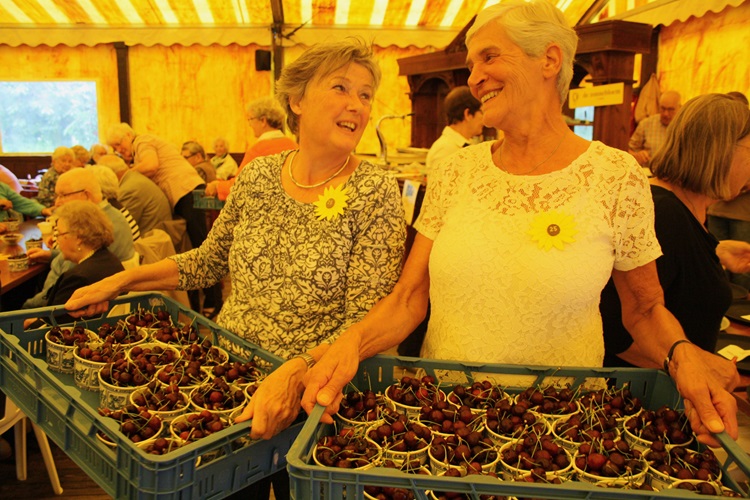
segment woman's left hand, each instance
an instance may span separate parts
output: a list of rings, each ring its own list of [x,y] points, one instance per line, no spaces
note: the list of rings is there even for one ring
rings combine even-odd
[[[300,410],[300,402],[303,389],[302,380],[307,368],[305,361],[300,358],[293,358],[286,362],[264,379],[236,422],[252,419],[252,424],[250,436],[254,439],[269,439],[288,427],[298,417]]]
[[[742,241],[730,240],[721,240],[716,249],[716,253],[722,265],[730,272],[740,274],[750,272],[750,243]]]

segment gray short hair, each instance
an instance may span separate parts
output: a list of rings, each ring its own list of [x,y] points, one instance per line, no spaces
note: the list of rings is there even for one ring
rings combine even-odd
[[[287,123],[292,133],[297,133],[299,126],[298,117],[291,109],[290,101],[300,99],[305,95],[308,84],[313,81],[328,76],[333,72],[351,63],[356,63],[361,65],[369,71],[373,78],[373,91],[376,91],[380,82],[381,72],[373,57],[372,47],[359,38],[349,38],[343,41],[316,44],[308,49],[297,59],[283,68],[282,73],[276,85],[277,91],[277,98],[287,113]]]
[[[60,146],[55,149],[50,158],[54,161],[64,156],[70,156],[75,161],[75,155],[74,151],[70,148],[65,146]]]
[[[69,182],[72,186],[73,190],[83,190],[87,191],[93,201],[97,203],[102,200],[102,192],[101,187],[97,178],[91,175],[90,171],[84,168],[74,168],[60,175],[58,179],[58,186],[63,178],[65,182]]]
[[[122,158],[116,155],[112,154],[107,154],[102,156],[101,156],[97,162],[97,165],[101,165],[110,169],[115,173],[118,177],[126,171],[130,169]]]
[[[519,47],[527,56],[535,58],[541,57],[550,44],[557,44],[562,50],[562,62],[560,71],[557,77],[557,88],[561,104],[566,100],[573,75],[573,64],[578,42],[578,37],[574,29],[570,27],[562,12],[547,0],[505,0],[500,3],[486,8],[477,15],[474,23],[468,31],[466,37],[467,47],[476,31],[495,20],[511,41]]]
[[[103,198],[108,199],[118,199],[118,189],[119,181],[117,175],[108,167],[101,165],[88,165],[84,169],[94,176],[97,180],[100,186]]]
[[[122,122],[123,123],[116,124],[110,127],[107,132],[106,139],[107,144],[112,145],[118,145],[126,135],[131,134],[134,138],[135,132],[132,128],[128,123]]]
[[[68,231],[73,233],[77,237],[86,245],[96,249],[107,247],[113,243],[114,237],[113,224],[99,207],[95,204],[85,201],[74,200],[56,209],[55,214],[58,220],[65,220],[68,227]]]
[[[272,128],[282,130],[286,116],[286,112],[279,102],[270,97],[264,97],[252,101],[247,107],[247,114],[248,118],[254,118],[258,119],[265,118],[267,124]]]
[[[181,151],[188,151],[191,155],[200,154],[205,161],[207,159],[205,151],[203,147],[198,142],[194,141],[187,141],[181,146]]]

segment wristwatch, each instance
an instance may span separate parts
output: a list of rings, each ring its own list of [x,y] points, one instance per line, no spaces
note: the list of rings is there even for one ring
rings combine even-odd
[[[300,358],[305,361],[306,364],[308,368],[309,369],[313,367],[316,361],[315,360],[310,354],[306,353],[301,353],[293,357],[298,358]]]

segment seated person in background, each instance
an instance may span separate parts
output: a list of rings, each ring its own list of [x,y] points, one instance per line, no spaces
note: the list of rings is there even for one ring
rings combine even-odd
[[[99,164],[112,170],[119,180],[118,200],[129,212],[135,220],[143,234],[147,234],[161,223],[173,219],[169,203],[165,195],[154,182],[139,172],[129,168],[121,158],[115,155],[105,155],[99,158]]]
[[[74,166],[83,167],[89,163],[91,159],[91,153],[84,146],[80,145],[76,145],[71,148],[75,156]]]
[[[212,163],[207,159],[204,148],[198,143],[194,141],[187,141],[182,145],[181,154],[196,170],[203,180],[205,182],[211,182],[216,180],[216,170]]]
[[[481,110],[481,102],[472,95],[468,86],[460,86],[453,89],[446,95],[443,106],[449,124],[443,129],[441,136],[432,144],[427,154],[426,166],[429,173],[435,162],[469,145],[472,138],[482,134],[483,126],[483,114]]]
[[[31,217],[48,216],[52,215],[52,209],[44,206],[34,200],[26,198],[17,193],[9,186],[0,182],[0,233],[7,232],[7,226],[1,222],[8,220],[11,216],[10,209]]]
[[[111,222],[99,207],[86,201],[73,201],[59,208],[56,212],[57,221],[56,225],[58,246],[64,259],[75,266],[62,274],[48,292],[46,299],[46,306],[64,304],[77,289],[89,285],[123,270],[120,260],[106,248],[114,241],[113,227]],[[34,327],[37,320],[32,318],[25,320],[25,328]],[[70,322],[74,320],[69,317],[55,319],[60,323]]]
[[[667,91],[660,96],[659,103],[660,113],[641,120],[630,139],[628,146],[628,152],[633,155],[641,166],[647,166],[648,162],[665,141],[668,126],[681,106],[681,98],[680,94],[674,91]]]
[[[210,160],[216,171],[216,175],[217,179],[224,180],[237,176],[238,167],[237,163],[229,153],[229,145],[225,138],[219,137],[214,141],[214,155]]]
[[[138,240],[141,236],[140,229],[138,224],[127,208],[122,205],[118,200],[118,186],[119,182],[115,173],[110,169],[104,166],[96,165],[88,165],[85,170],[95,176],[100,185],[102,192],[102,197],[111,205],[122,213],[126,220],[130,228],[132,236],[134,242]]]
[[[110,154],[110,152],[106,146],[97,143],[92,146],[90,150],[90,157],[89,164],[97,164],[100,158],[105,155]]]
[[[707,228],[718,240],[737,240],[750,242],[750,192],[743,192],[733,200],[719,201],[708,208]],[[728,271],[729,277],[731,281],[746,288],[750,288],[750,275]],[[748,107],[748,99],[740,92],[730,92],[726,95],[737,100]]]
[[[6,167],[0,164],[0,182],[5,184],[9,186],[15,192],[20,194],[23,188],[16,175]]]
[[[135,250],[131,232],[125,217],[102,197],[101,188],[96,178],[84,169],[75,168],[60,176],[56,186],[56,209],[72,201],[79,200],[84,200],[99,206],[113,225],[114,231],[114,240],[107,248],[122,262],[133,258]],[[46,298],[49,290],[63,273],[73,267],[73,263],[65,260],[58,249],[46,250],[34,248],[27,251],[29,258],[35,261],[50,261],[50,270],[46,278],[41,291],[24,302],[23,309],[29,308],[42,307],[46,305]]]
[[[283,134],[283,126],[287,114],[277,101],[268,97],[255,100],[249,104],[247,112],[248,121],[257,140],[246,152],[237,172],[237,177],[244,166],[257,157],[270,155],[298,148],[297,142]],[[216,181],[207,184],[205,192],[206,196],[217,196],[221,200],[226,200],[230,190],[235,181],[236,177],[225,181]]]
[[[39,191],[37,197],[38,202],[47,207],[53,206],[55,202],[55,188],[58,178],[63,174],[75,166],[75,156],[73,150],[67,147],[62,146],[55,149],[52,155],[51,167],[43,175],[39,185]]]
[[[719,199],[731,199],[750,185],[750,109],[723,94],[706,94],[687,101],[668,128],[666,141],[649,163],[654,176],[650,181],[655,210],[655,231],[663,253],[656,261],[659,280],[664,291],[665,306],[681,324],[688,340],[706,351],[706,356],[713,356],[722,319],[732,301],[732,293],[723,267],[744,272],[750,270],[750,243],[737,241],[719,241],[704,228],[707,207]],[[622,323],[621,303],[611,279],[603,291],[600,306],[603,321],[605,345],[605,366],[637,366],[649,368],[661,368],[643,355]],[[736,376],[736,369],[730,361],[724,360],[727,379]]]

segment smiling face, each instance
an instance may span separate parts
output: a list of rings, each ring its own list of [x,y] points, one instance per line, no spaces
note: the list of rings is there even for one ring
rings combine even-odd
[[[482,109],[484,116],[484,126],[503,129],[524,114],[528,106],[542,91],[542,60],[530,58],[506,36],[495,20],[484,26],[472,37],[468,47],[467,63],[471,72],[468,83],[473,95],[482,102]]]
[[[299,118],[300,142],[308,141],[344,149],[349,153],[354,150],[360,139],[369,120],[374,92],[374,82],[372,74],[363,65],[351,63],[321,78],[317,78],[308,85],[302,98],[290,104],[291,109]]]
[[[133,160],[132,145],[134,137],[131,133],[126,133],[122,138],[119,143],[115,144],[110,144],[116,153],[117,152],[126,162],[130,162]]]

